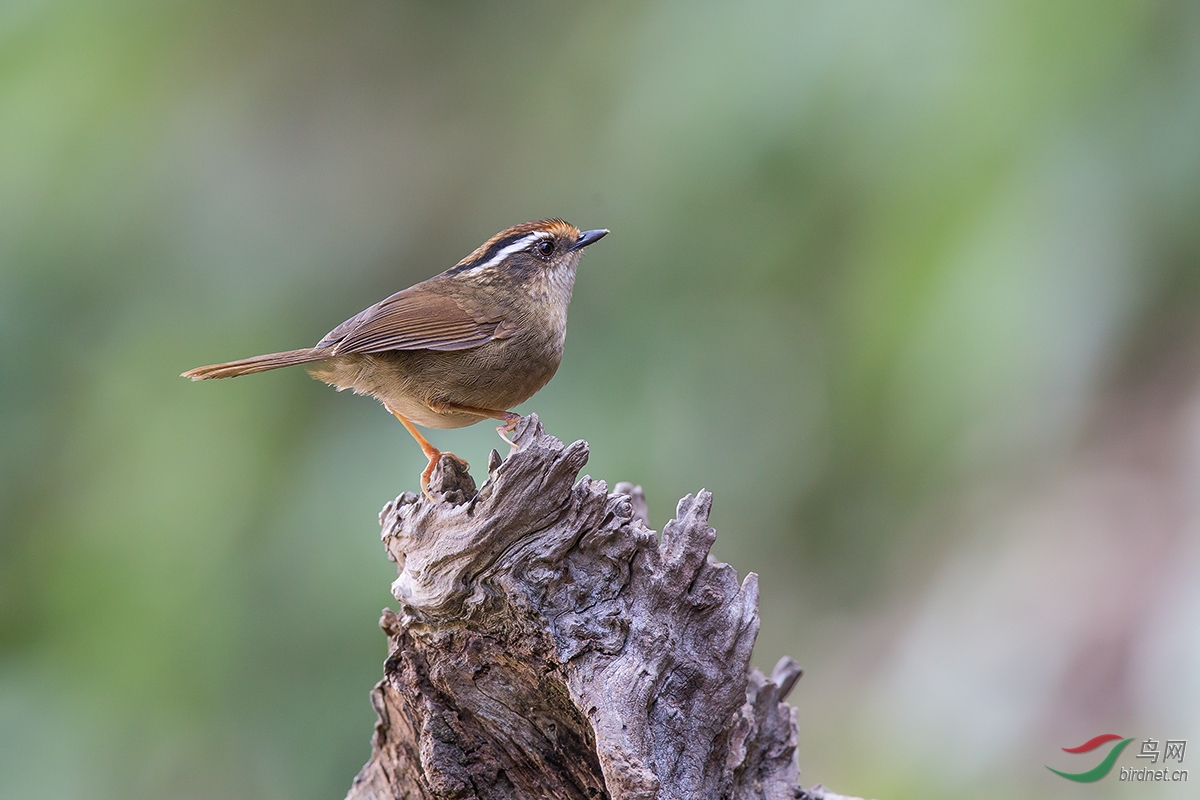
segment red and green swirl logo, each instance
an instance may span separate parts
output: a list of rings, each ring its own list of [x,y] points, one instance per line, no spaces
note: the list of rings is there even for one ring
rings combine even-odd
[[[1068,748],[1062,748],[1066,753],[1078,754],[1091,752],[1112,741],[1120,740],[1118,744],[1112,747],[1102,761],[1093,768],[1084,772],[1076,773],[1063,772],[1047,766],[1047,769],[1062,777],[1075,782],[1095,782],[1105,777],[1111,770],[1115,762],[1123,750],[1133,739],[1113,734],[1101,734],[1076,747]]]

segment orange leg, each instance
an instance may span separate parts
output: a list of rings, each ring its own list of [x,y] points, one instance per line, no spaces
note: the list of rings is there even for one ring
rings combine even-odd
[[[519,446],[505,435],[514,431],[521,418],[520,415],[508,411],[488,409],[449,403],[435,405],[429,404],[434,411],[441,413],[449,411],[464,412],[491,418],[504,422],[505,424],[496,428],[497,433],[515,451]]]
[[[423,437],[412,422],[394,410],[389,407],[385,406],[389,412],[399,420],[418,443],[428,460],[428,465],[421,475],[420,484],[422,492],[429,500],[435,501],[428,488],[430,478],[438,461],[443,454]],[[452,453],[446,453],[464,464],[467,463]]]

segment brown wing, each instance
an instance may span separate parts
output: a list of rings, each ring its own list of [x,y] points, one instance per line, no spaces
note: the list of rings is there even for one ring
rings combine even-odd
[[[375,353],[390,350],[407,350],[424,349],[446,351],[465,349],[478,346],[492,340],[503,317],[493,314],[469,314],[451,297],[419,285],[400,292],[372,306],[338,326],[318,343],[317,348],[332,348],[332,355],[352,353]]]

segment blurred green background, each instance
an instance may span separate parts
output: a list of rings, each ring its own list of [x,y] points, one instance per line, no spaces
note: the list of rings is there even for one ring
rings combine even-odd
[[[406,433],[372,400],[333,393],[298,369],[196,385],[176,377],[191,366],[308,344],[371,302],[446,268],[508,224],[551,215],[614,232],[583,259],[572,306],[566,357],[556,379],[528,404],[558,437],[591,442],[589,475],[644,484],[659,529],[682,494],[705,487],[715,492],[716,555],[762,578],[761,667],[788,653],[807,668],[791,700],[800,708],[802,782],[880,798],[1075,796],[1081,789],[1047,772],[1092,767],[1058,750],[1101,734],[1200,740],[1200,5],[1190,2],[615,2],[607,4],[6,0],[0,6],[0,781],[0,798],[340,798],[368,754],[373,715],[367,699],[386,652],[376,621],[395,573],[378,544],[378,507],[415,483],[424,460]],[[498,440],[483,426],[431,435],[479,467]],[[1184,797],[1186,786],[1121,785],[1113,774],[1088,796]]]

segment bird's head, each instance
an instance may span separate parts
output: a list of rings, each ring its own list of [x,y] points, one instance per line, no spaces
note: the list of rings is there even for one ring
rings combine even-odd
[[[609,231],[605,229],[583,231],[560,219],[550,219],[519,224],[498,233],[453,267],[446,274],[474,278],[485,284],[503,280],[548,289],[565,283],[568,297],[576,266],[584,248],[605,236]]]

